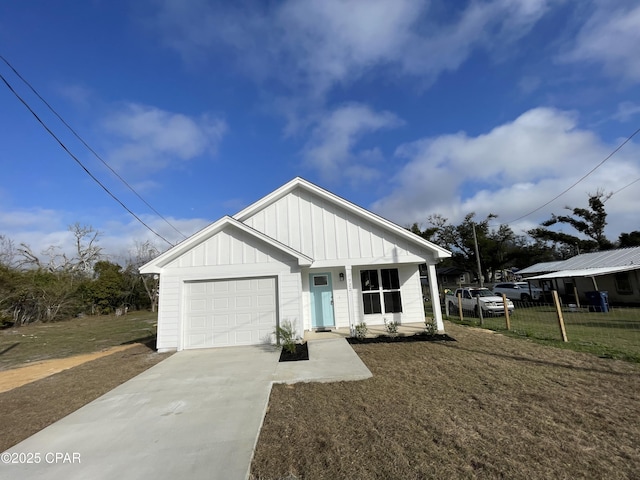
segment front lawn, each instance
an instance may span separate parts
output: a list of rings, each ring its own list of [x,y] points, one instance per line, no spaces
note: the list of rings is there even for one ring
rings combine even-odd
[[[446,323],[447,332],[458,342],[353,345],[354,349],[372,371],[374,377],[364,381],[327,384],[313,383],[274,386],[252,466],[254,479],[374,479],[473,478],[544,479],[595,478],[622,479],[636,478],[640,468],[640,396],[640,365],[536,344],[525,339],[515,339],[488,331]]]
[[[56,322],[34,324],[0,330],[0,370],[17,367],[28,363],[55,358],[61,358],[98,351],[111,347],[129,343],[154,341],[156,333],[157,313],[142,311],[134,311],[122,316],[107,315],[89,316]]]

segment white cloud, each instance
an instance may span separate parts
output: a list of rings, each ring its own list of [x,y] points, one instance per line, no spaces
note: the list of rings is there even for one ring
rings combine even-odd
[[[615,1],[609,0],[600,3],[581,29],[569,51],[560,57],[561,62],[585,62],[601,64],[606,74],[613,76],[619,76],[634,83],[640,81],[640,58],[637,54],[640,43],[640,6],[637,1],[619,0]]]
[[[148,173],[162,169],[174,162],[189,160],[204,154],[215,154],[220,143],[227,130],[226,121],[208,114],[204,114],[197,118],[178,113],[168,112],[155,107],[131,103],[110,114],[103,122],[105,128],[115,139],[116,145],[108,157],[114,168],[120,169],[126,166],[128,171]]]
[[[538,108],[525,113],[511,122],[497,127],[485,134],[474,137],[461,133],[424,139],[399,147],[395,154],[406,162],[389,184],[391,192],[372,206],[373,210],[403,225],[425,221],[430,214],[438,213],[458,223],[467,213],[475,211],[480,218],[492,213],[499,215],[498,222],[510,222],[539,207],[566,189],[604,159],[616,145],[607,145],[591,132],[578,128],[576,118],[573,114],[552,109]],[[575,207],[586,206],[588,193],[594,193],[599,189],[615,191],[628,183],[632,179],[640,177],[640,167],[635,159],[639,148],[629,144],[602,167],[566,195],[520,223],[513,228],[528,228],[538,224],[552,213],[561,213],[566,204]],[[640,209],[640,197],[632,195],[632,188],[619,194],[628,201],[624,209]],[[617,232],[633,230],[640,226],[624,224],[610,214],[610,229]]]
[[[5,209],[0,214],[0,232],[17,247],[22,243],[27,244],[35,255],[40,255],[52,246],[58,254],[64,253],[72,257],[74,253],[74,236],[69,230],[68,218],[78,218],[76,213],[47,209],[21,209],[15,210]],[[155,244],[162,252],[170,246],[132,217],[122,216],[119,220],[111,220],[90,224],[100,233],[97,244],[103,248],[103,253],[110,261],[121,261],[126,260],[128,252],[134,245],[148,240]],[[170,242],[175,244],[183,240],[182,236],[158,216],[145,215],[140,218],[152,229]],[[186,236],[190,236],[211,223],[211,220],[199,218],[183,218],[165,217],[175,228]],[[84,225],[91,225],[80,221]]]
[[[345,177],[353,181],[369,180],[377,176],[377,172],[373,166],[384,158],[380,149],[375,148],[356,150],[357,143],[366,135],[385,129],[395,128],[403,124],[402,120],[392,113],[387,111],[375,112],[365,105],[357,104],[348,104],[337,108],[320,119],[313,130],[311,138],[304,149],[303,154],[307,165],[319,171],[323,177],[328,179]]]
[[[169,46],[179,51],[187,61],[193,62],[213,51],[231,47],[240,67],[255,79],[275,78],[302,95],[320,98],[336,85],[351,83],[363,77],[373,69],[384,68],[390,76],[409,74],[428,84],[444,71],[456,69],[477,48],[502,50],[526,34],[549,9],[554,0],[493,0],[470,3],[456,15],[446,18],[436,4],[422,0],[340,0],[308,1],[292,0],[272,4],[243,2],[221,6],[204,0],[186,3],[180,0],[159,0],[153,22]]]

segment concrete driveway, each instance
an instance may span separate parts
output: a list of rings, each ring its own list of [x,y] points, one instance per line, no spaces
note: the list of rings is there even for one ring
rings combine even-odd
[[[281,382],[358,380],[370,377],[371,373],[344,339],[309,341],[310,361],[278,363],[279,352],[268,346],[242,347],[184,351],[179,352],[68,416],[3,453],[0,465],[0,478],[85,479],[127,479],[132,478],[177,479],[246,479],[273,383]]]

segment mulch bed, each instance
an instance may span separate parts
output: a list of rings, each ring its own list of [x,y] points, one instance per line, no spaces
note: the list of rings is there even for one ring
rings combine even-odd
[[[347,338],[348,343],[353,344],[389,343],[416,342],[425,342],[448,341],[456,341],[455,339],[446,334],[435,334],[418,333],[411,335],[396,335],[398,336],[381,335],[374,337],[359,338],[353,337]]]
[[[301,344],[296,344],[296,349],[293,353],[288,351],[284,348],[282,349],[280,357],[279,362],[285,362],[298,361],[309,360],[308,344],[305,342]]]

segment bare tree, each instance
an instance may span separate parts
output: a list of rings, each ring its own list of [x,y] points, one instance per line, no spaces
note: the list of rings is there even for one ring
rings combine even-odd
[[[67,227],[74,237],[74,252],[68,255],[59,246],[51,245],[37,256],[28,244],[22,242],[17,250],[19,257],[18,266],[23,267],[41,269],[53,272],[67,272],[86,276],[92,273],[95,263],[102,258],[102,247],[98,246],[98,240],[101,233],[92,227],[76,223]]]
[[[16,260],[17,252],[14,242],[9,238],[4,235],[0,235],[0,265],[8,267],[14,266]]]
[[[97,245],[98,239],[102,232],[96,230],[91,226],[84,226],[77,223],[69,227],[75,238],[76,256],[71,262],[72,268],[82,273],[87,274],[93,271],[95,263],[101,259],[103,249]]]

